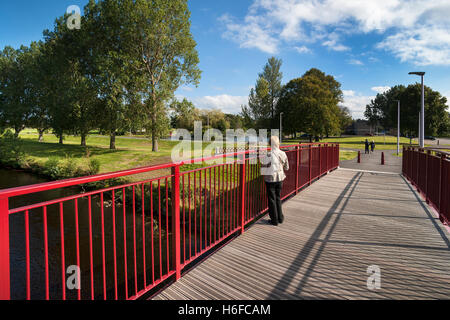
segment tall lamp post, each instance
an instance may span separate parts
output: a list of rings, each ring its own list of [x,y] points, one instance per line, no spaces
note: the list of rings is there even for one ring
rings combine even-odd
[[[400,147],[400,100],[393,100],[398,103],[398,124],[397,129],[398,127],[397,138],[397,156],[399,155]]]
[[[412,75],[416,75],[421,76],[422,91],[421,104],[421,108],[420,119],[419,123],[420,123],[419,141],[419,145],[422,149],[424,146],[424,140],[425,132],[424,128],[425,124],[425,112],[424,93],[424,78],[425,72],[411,72],[408,74]]]
[[[279,138],[280,142],[280,146],[282,142],[282,117],[284,113],[282,111],[280,114],[280,140]]]

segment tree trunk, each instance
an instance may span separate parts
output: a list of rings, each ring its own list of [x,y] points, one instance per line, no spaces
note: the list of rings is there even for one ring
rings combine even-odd
[[[87,134],[83,133],[81,135],[81,145],[82,147],[86,147],[86,135]]]
[[[155,114],[152,118],[152,151],[155,152],[159,152],[158,139],[157,140],[156,123],[156,116]]]
[[[18,138],[20,133],[22,130],[21,128],[15,128],[15,132],[14,137],[17,138]]]
[[[43,131],[43,129],[38,129],[39,136],[38,140],[39,142],[43,142],[44,129]]]
[[[60,134],[59,137],[59,144],[61,144],[62,146],[63,142],[63,134]]]
[[[110,150],[116,150],[116,131],[114,130],[112,130],[110,134]]]

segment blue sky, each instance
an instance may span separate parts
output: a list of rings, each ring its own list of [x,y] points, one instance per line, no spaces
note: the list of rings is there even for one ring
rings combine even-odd
[[[199,88],[183,87],[177,91],[177,97],[191,99],[199,108],[220,108],[226,112],[235,113],[240,112],[240,105],[246,103],[250,88],[255,84],[257,76],[270,56],[275,56],[283,60],[284,83],[301,75],[312,67],[318,68],[340,81],[345,95],[345,103],[351,110],[354,118],[362,118],[365,106],[379,91],[397,84],[408,84],[416,82],[420,78],[408,75],[409,71],[426,71],[426,84],[450,98],[450,23],[448,19],[450,12],[450,2],[446,0],[408,0],[362,1],[340,0],[252,0],[228,1],[190,0],[189,4],[192,15],[192,32],[197,42],[201,68],[203,73]],[[63,14],[70,5],[77,5],[82,9],[88,0],[46,0],[36,1],[16,0],[0,3],[0,47],[7,45],[17,47],[42,38],[42,31],[53,26],[54,19]]]

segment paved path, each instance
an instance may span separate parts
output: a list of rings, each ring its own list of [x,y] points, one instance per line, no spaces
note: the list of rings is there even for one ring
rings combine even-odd
[[[386,150],[380,151],[375,150],[374,153],[365,154],[363,149],[361,152],[361,163],[357,163],[357,158],[340,162],[340,167],[343,168],[362,170],[373,171],[388,172],[397,173],[401,173],[402,169],[402,158],[392,155],[396,153],[396,150]],[[385,165],[381,165],[381,155],[383,151],[385,155]]]
[[[257,300],[262,299],[448,299],[450,295],[450,235],[410,185],[399,174],[383,174],[338,170],[320,180],[284,204],[286,222],[278,228],[265,223],[264,217],[246,232],[221,249],[186,275],[179,281],[160,293],[155,299],[222,299],[226,300],[243,299]],[[381,289],[372,291],[367,288],[367,268],[373,265],[379,266],[381,273]]]

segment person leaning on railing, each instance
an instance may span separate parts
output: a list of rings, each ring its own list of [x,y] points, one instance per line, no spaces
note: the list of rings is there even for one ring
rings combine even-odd
[[[270,223],[276,226],[284,222],[284,216],[282,210],[281,197],[281,193],[283,185],[283,182],[286,178],[285,171],[289,171],[289,162],[286,153],[281,150],[279,144],[279,138],[276,136],[271,136],[271,151],[266,156],[261,159],[262,164],[261,173],[264,177],[268,196]]]

